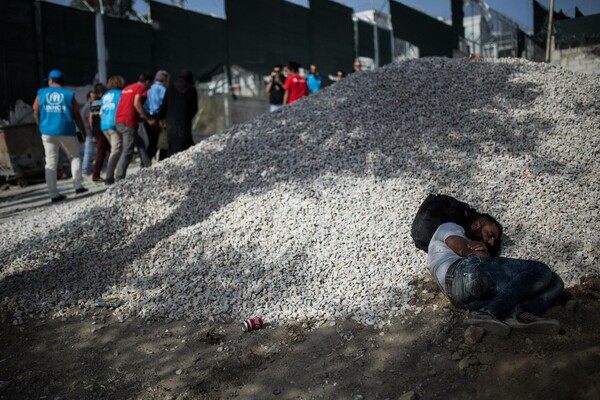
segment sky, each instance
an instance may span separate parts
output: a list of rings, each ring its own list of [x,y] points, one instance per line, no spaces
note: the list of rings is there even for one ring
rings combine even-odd
[[[508,17],[519,24],[524,31],[533,31],[533,0],[486,0],[487,4],[492,8]],[[433,17],[441,17],[447,20],[451,18],[450,5],[450,0],[396,0],[401,3],[421,11]],[[596,14],[600,13],[600,0],[555,0],[555,11],[562,9],[568,16],[573,16],[577,6],[584,15]],[[187,0],[186,8],[190,10],[219,17],[224,18],[224,0]],[[334,0],[351,8],[356,12],[374,9],[389,13],[389,0]],[[136,9],[145,14],[145,2],[138,0]],[[309,0],[287,0],[293,3],[308,7]],[[549,9],[550,0],[538,0],[542,5]],[[465,6],[465,16],[470,16],[471,7]],[[53,0],[53,2],[68,4],[70,0]],[[158,0],[169,5],[170,0]]]

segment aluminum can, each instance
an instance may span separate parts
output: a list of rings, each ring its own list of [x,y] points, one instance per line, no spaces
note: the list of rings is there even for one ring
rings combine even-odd
[[[243,321],[242,331],[247,332],[254,330],[257,330],[262,328],[264,324],[263,319],[257,316],[254,317]]]

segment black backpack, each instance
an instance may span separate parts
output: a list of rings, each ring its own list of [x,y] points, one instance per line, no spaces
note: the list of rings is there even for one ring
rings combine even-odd
[[[467,204],[447,195],[437,195],[429,194],[419,208],[412,224],[411,235],[417,248],[427,252],[430,241],[438,227],[442,224],[448,222],[452,222],[457,224],[468,230],[470,224],[477,218],[477,211]]]

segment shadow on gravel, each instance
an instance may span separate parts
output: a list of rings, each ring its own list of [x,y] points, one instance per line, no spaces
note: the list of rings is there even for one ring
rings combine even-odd
[[[108,190],[109,204],[94,206],[75,219],[30,240],[3,248],[0,254],[3,263],[0,290],[8,307],[21,309],[26,313],[35,312],[34,303],[56,303],[61,307],[80,302],[88,302],[122,281],[132,263],[147,263],[146,256],[158,243],[171,237],[179,230],[200,223],[241,196],[265,193],[281,183],[293,184],[309,196],[315,196],[310,184],[316,179],[325,175],[372,177],[383,180],[401,177],[419,182],[423,187],[434,189],[456,179],[471,181],[478,186],[478,158],[490,159],[490,168],[502,169],[502,165],[493,165],[494,154],[507,152],[517,157],[527,156],[535,160],[539,134],[551,124],[541,116],[517,123],[509,123],[505,113],[515,109],[525,109],[540,94],[533,83],[524,83],[513,79],[522,67],[517,65],[469,63],[469,75],[459,75],[459,62],[437,59],[427,60],[436,68],[457,71],[454,80],[437,79],[435,74],[424,77],[418,63],[404,63],[403,72],[410,84],[399,85],[395,80],[387,79],[389,68],[349,77],[342,85],[333,85],[320,95],[301,100],[302,110],[296,104],[279,113],[263,115],[250,124],[236,126],[223,135],[208,140],[203,150],[194,149],[178,157],[182,162],[166,161],[156,167],[144,170]],[[362,98],[352,98],[344,85],[358,87],[365,92],[374,92],[367,104]],[[34,269],[18,273],[6,272],[7,267],[21,262],[35,265]],[[174,207],[164,216],[154,200]],[[472,202],[482,201],[478,194],[463,189]],[[557,160],[538,160],[555,165],[556,172],[563,166]],[[138,284],[145,286],[161,278],[160,274]],[[70,292],[76,295],[70,302],[61,300]]]

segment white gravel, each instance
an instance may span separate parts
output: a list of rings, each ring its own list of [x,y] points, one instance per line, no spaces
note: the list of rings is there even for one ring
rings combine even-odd
[[[18,321],[49,312],[61,312],[74,305],[88,312],[100,295],[118,295],[127,301],[116,311],[122,319],[133,314],[147,318],[240,319],[261,315],[272,324],[308,317],[321,321],[350,317],[378,327],[407,310],[420,311],[407,303],[414,295],[413,279],[428,275],[425,254],[414,247],[409,230],[416,209],[429,192],[450,194],[496,217],[504,224],[508,244],[503,251],[504,256],[534,258],[548,263],[571,286],[583,275],[599,272],[598,198],[599,192],[600,85],[597,78],[575,74],[556,67],[517,60],[481,62],[432,58],[398,63],[370,72],[358,73],[279,112],[262,116],[202,142],[191,150],[129,177],[103,194],[80,203],[56,206],[53,211],[13,223],[0,224],[0,312]]]

